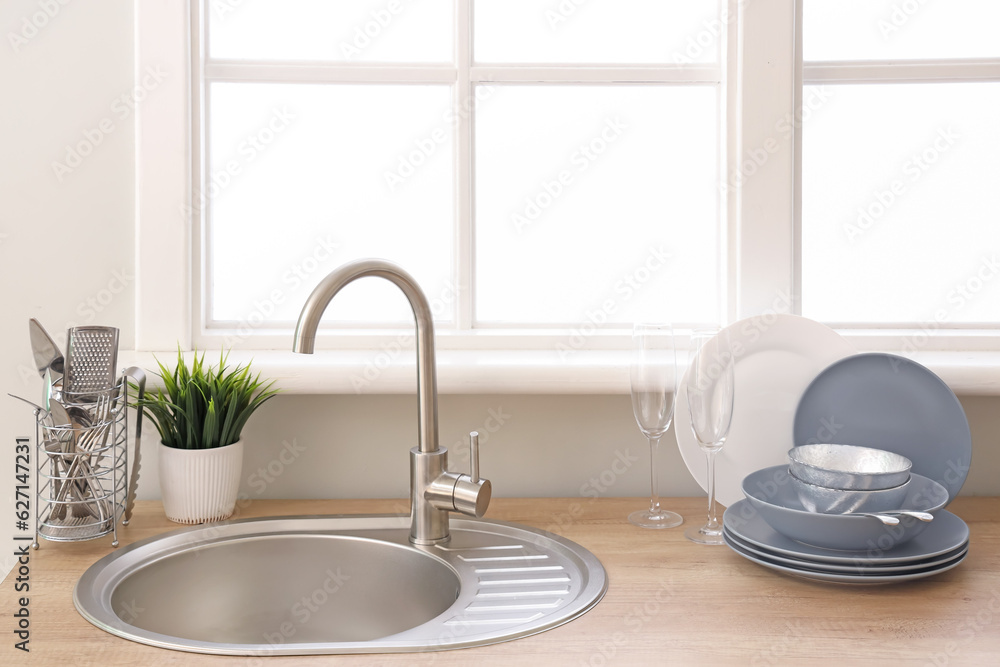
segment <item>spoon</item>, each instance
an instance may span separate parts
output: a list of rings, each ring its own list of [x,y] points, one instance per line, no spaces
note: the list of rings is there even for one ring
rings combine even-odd
[[[850,515],[872,517],[877,519],[887,526],[894,526],[900,523],[899,519],[893,516],[883,514],[869,513],[847,513]]]
[[[876,518],[885,525],[894,526],[899,524],[898,516],[910,516],[924,522],[929,522],[933,521],[933,515],[926,512],[910,510],[898,510],[894,511],[881,513],[846,513],[849,515],[864,516]]]
[[[77,420],[71,418],[69,412],[63,404],[53,399],[50,404],[50,412],[55,426],[65,426],[69,428],[69,440],[66,444],[70,451],[63,450],[63,464],[66,468],[66,473],[69,489],[79,502],[71,503],[70,508],[74,516],[83,516],[84,512],[101,519],[86,500],[91,489],[93,479],[87,461],[83,460],[79,447],[80,432],[86,427]],[[65,488],[56,497],[61,501],[65,496]],[[64,512],[66,506],[60,506]],[[82,478],[76,477],[82,474]]]
[[[59,520],[64,519],[67,506],[64,502],[68,489],[77,500],[68,504],[75,516],[82,516],[81,509],[87,513],[103,520],[103,510],[99,516],[86,500],[90,480],[94,479],[87,463],[76,454],[78,431],[90,425],[82,422],[80,415],[72,408],[77,418],[71,418],[68,410],[58,401],[52,399],[49,411],[23,397],[8,393],[10,397],[20,400],[34,407],[43,426],[48,429],[69,428],[69,442],[61,442],[62,438],[44,441],[43,447],[53,466],[53,492],[56,503],[50,512],[50,519]],[[84,478],[77,479],[81,466]],[[65,478],[61,470],[64,465],[66,469]],[[67,444],[74,452],[66,452]]]
[[[924,522],[932,522],[934,518],[933,514],[927,512],[911,510],[898,510],[888,513],[890,514],[910,516]]]

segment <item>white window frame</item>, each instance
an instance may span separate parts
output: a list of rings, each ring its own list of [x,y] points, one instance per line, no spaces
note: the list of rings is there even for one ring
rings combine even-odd
[[[801,66],[801,0],[725,0],[726,17],[737,17],[726,43],[725,111],[727,117],[724,150],[728,166],[768,142],[779,141],[761,169],[726,198],[727,317],[731,321],[771,311],[799,313],[801,201],[800,163],[801,127],[786,142],[775,138],[775,120],[800,109],[802,82],[843,75],[847,68]],[[192,11],[199,0],[145,0],[135,6],[136,78],[149,67],[159,67],[167,72],[157,104],[140,107],[136,121],[136,347],[139,352],[189,349],[200,340],[193,315],[201,305],[191,277],[200,242],[193,226],[178,214],[191,201],[194,178],[193,141],[198,122],[189,111],[198,106],[192,84],[198,64],[191,59]],[[616,328],[589,336],[586,347],[570,360],[558,357],[554,346],[573,332],[501,331],[467,331],[438,337],[441,390],[462,392],[627,393],[627,332]],[[908,356],[920,358],[954,386],[975,393],[1000,392],[993,368],[1000,367],[1000,337],[996,330],[924,331],[872,327],[840,330],[861,350],[905,351],[906,342],[928,333],[928,342]],[[359,370],[372,366],[373,356],[398,339],[398,332],[374,336],[356,332],[333,335],[338,354],[323,354],[323,361],[290,354],[290,336],[257,339],[263,348],[272,347],[276,352],[253,352],[254,358],[293,391],[318,392],[359,391],[344,380],[331,379],[330,368]],[[410,390],[412,366],[403,354],[375,385],[360,391],[390,392]],[[969,63],[968,73],[1000,81],[995,63]],[[930,76],[929,63],[918,63],[908,68],[893,68],[893,76]],[[460,129],[458,151],[471,150],[471,125]],[[459,21],[468,20],[468,0],[456,0]],[[479,76],[505,77],[504,68],[488,67]],[[471,197],[465,196],[459,215],[471,215]],[[459,82],[460,90],[468,91],[472,80]]]
[[[193,119],[193,154],[203,159],[193,161],[192,183],[203,183],[206,156],[204,136],[211,99],[199,99],[213,82],[347,83],[368,82],[415,84],[446,84],[454,86],[454,102],[464,110],[473,97],[474,86],[486,84],[597,85],[706,85],[720,88],[724,80],[722,56],[716,64],[594,66],[590,65],[522,65],[475,64],[472,60],[472,0],[454,0],[455,18],[455,64],[397,65],[393,64],[285,63],[208,60],[203,49],[194,44],[194,60],[202,59],[191,68],[194,109],[203,109],[205,117]],[[474,115],[455,111],[456,234],[453,241],[458,301],[453,322],[436,324],[437,343],[440,349],[473,349],[494,348],[545,349],[577,339],[575,329],[588,326],[582,349],[620,348],[630,342],[631,325],[612,323],[591,334],[588,321],[557,324],[476,324],[473,319],[474,269],[473,175],[474,171]],[[210,305],[202,301],[208,294],[197,278],[205,276],[204,268],[195,274],[192,293],[194,344],[213,347],[221,342],[238,345],[246,340],[236,330],[215,324],[208,326]],[[387,343],[399,335],[394,327],[324,327],[318,346],[326,349],[363,348]],[[251,348],[275,348],[286,344],[291,331],[257,330],[253,332]],[[193,257],[209,257],[204,248],[207,224],[211,200],[195,211],[202,214],[195,224]],[[202,2],[200,15],[193,12],[191,35],[209,35],[210,2]],[[719,164],[726,162],[720,125]],[[720,90],[720,117],[724,115],[725,94]],[[720,229],[720,246],[724,247],[727,229]],[[727,274],[725,257],[720,260],[722,277]],[[719,211],[720,228],[727,218]],[[726,297],[724,288],[718,298],[724,304]],[[719,319],[727,317],[720,304]],[[721,9],[725,0],[715,0]]]
[[[976,59],[869,61],[826,61],[819,63],[804,63],[801,76],[804,85],[885,84],[979,82],[1000,82],[1000,58],[994,59]],[[968,322],[949,324],[930,322],[895,323],[887,325],[875,325],[851,322],[827,322],[829,326],[850,334],[857,340],[874,344],[880,337],[889,340],[902,334],[903,340],[893,343],[905,352],[909,348],[992,350],[1000,349],[1000,332],[996,324]],[[801,215],[801,179],[796,184],[796,235],[800,238],[802,222]],[[801,289],[801,255],[796,262],[796,283]],[[918,343],[918,337],[925,335],[925,330],[938,340]],[[796,156],[798,175],[802,173],[801,149]],[[796,143],[801,148],[801,140]]]

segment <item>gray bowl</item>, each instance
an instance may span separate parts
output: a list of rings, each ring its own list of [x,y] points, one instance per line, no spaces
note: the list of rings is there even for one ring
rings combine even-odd
[[[789,468],[793,476],[809,484],[834,489],[857,490],[877,490],[898,487],[909,479],[912,463],[908,458],[886,450],[842,444],[808,444],[795,447],[788,451]]]
[[[903,502],[907,495],[911,479],[900,485],[889,489],[863,490],[848,490],[828,488],[802,481],[792,474],[791,479],[792,486],[803,507],[810,512],[833,514],[841,514],[855,512],[884,512],[904,508]]]
[[[809,545],[836,550],[867,551],[877,554],[885,552],[915,537],[929,525],[909,516],[900,516],[900,523],[895,526],[885,526],[875,518],[857,515],[821,514],[808,511],[801,503],[793,487],[787,465],[778,465],[755,472],[744,478],[742,488],[749,503],[772,528],[789,538]],[[948,503],[948,492],[941,484],[915,473],[911,475],[906,496],[898,509],[908,509],[934,513]]]

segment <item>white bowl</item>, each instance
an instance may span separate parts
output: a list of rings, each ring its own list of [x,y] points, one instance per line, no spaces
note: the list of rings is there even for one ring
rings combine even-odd
[[[892,488],[872,490],[847,490],[823,487],[811,484],[796,477],[789,467],[792,486],[803,507],[810,512],[840,514],[855,512],[884,512],[904,508],[903,502],[907,495],[911,480]]]
[[[894,488],[908,482],[912,464],[910,459],[890,451],[868,447],[839,444],[807,444],[794,447],[788,452],[789,466],[791,474],[804,482],[822,487],[850,490],[876,490]]]

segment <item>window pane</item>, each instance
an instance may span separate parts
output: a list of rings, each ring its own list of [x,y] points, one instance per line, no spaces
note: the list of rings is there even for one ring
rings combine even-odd
[[[342,62],[450,62],[453,58],[453,0],[336,0],[248,0],[243,2],[219,1],[208,2],[209,53],[212,58],[222,59],[335,61]]]
[[[804,57],[805,61],[964,58],[1000,57],[1000,3],[995,0],[949,0],[942,2],[927,0],[804,0]]]
[[[1000,255],[1000,165],[996,158],[1000,151],[1000,84],[952,84],[845,85],[827,88],[829,100],[806,122],[803,131],[803,311],[806,316],[829,322],[939,322],[943,323],[1000,322]]]
[[[452,96],[450,87],[217,83],[210,86],[209,155],[209,207],[210,319],[259,325],[294,324],[309,291],[331,270],[352,259],[375,256],[399,262],[419,281],[441,320],[453,318],[453,133],[447,120]],[[367,280],[348,286],[328,313],[330,320],[412,322],[412,316],[399,290],[385,281]]]
[[[541,63],[665,63],[716,62],[724,28],[719,16],[719,0],[687,0],[683,2],[665,2],[661,0],[590,0],[586,2],[550,0],[475,0],[475,57],[478,62]]]
[[[578,324],[602,320],[625,323],[642,318],[668,318],[676,322],[715,322],[719,316],[720,244],[717,163],[717,99],[714,87],[650,86],[496,86],[479,104],[477,117],[476,182],[476,317],[479,322]]]

